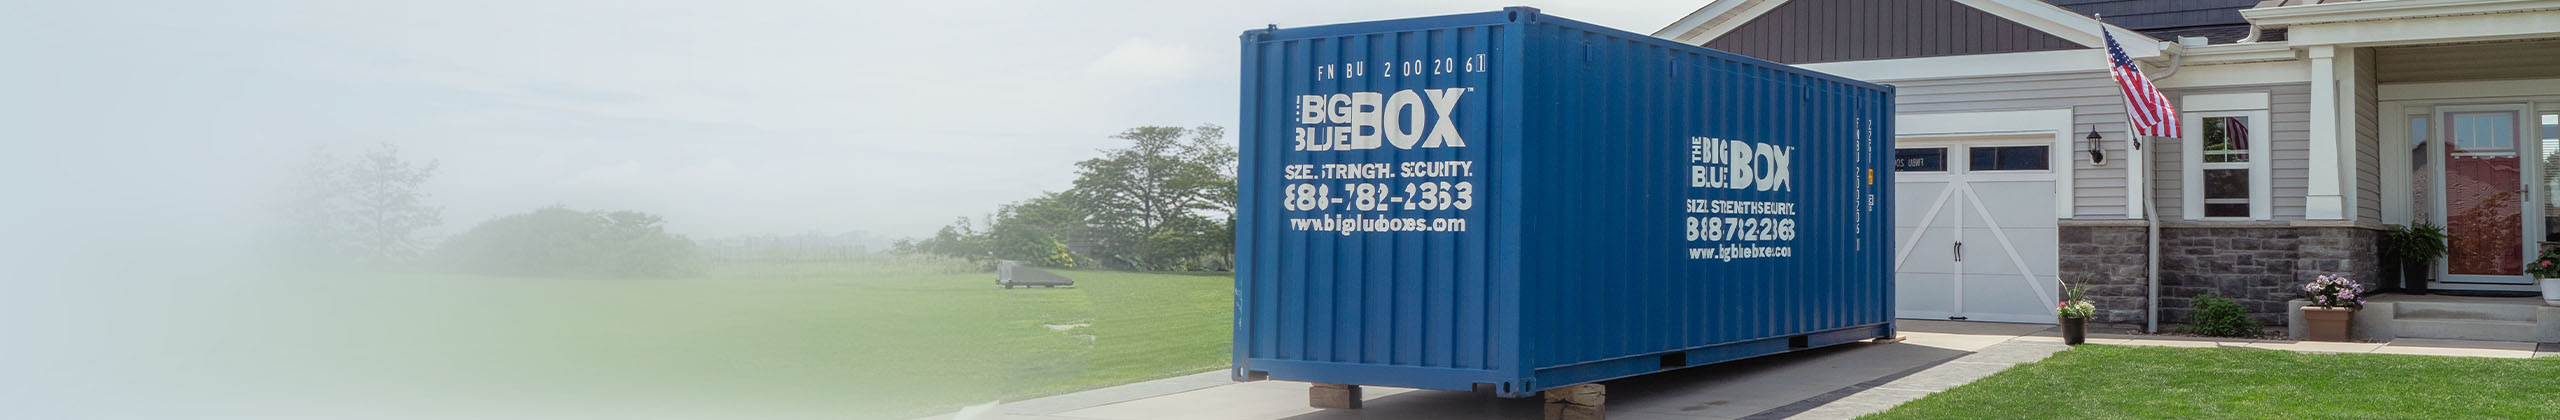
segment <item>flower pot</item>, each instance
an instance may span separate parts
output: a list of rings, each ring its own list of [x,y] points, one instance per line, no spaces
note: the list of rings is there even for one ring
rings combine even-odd
[[[2328,341],[2341,342],[2348,341],[2352,317],[2355,309],[2346,307],[2303,306],[2302,310],[2308,333],[2302,339],[2308,341]]]
[[[2418,295],[2428,294],[2428,278],[2432,270],[2432,263],[2428,260],[2405,260],[2400,264],[2401,276],[2399,289],[2403,293]]]
[[[2062,317],[2060,321],[2062,328],[2062,337],[2065,344],[2070,345],[2079,345],[2085,342],[2087,318],[2080,318]]]
[[[2547,305],[2560,306],[2560,279],[2550,278],[2542,278],[2537,281],[2543,299]]]

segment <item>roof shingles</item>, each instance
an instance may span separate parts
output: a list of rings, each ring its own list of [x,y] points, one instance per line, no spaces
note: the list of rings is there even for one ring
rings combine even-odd
[[[2228,43],[2247,37],[2249,24],[2239,13],[2240,10],[2263,6],[2262,0],[2042,0],[2048,3],[2083,15],[2102,14],[2106,22],[2159,39],[2167,40],[2182,36],[2203,36],[2213,43]],[[2272,1],[2320,1],[2316,0],[2267,0]]]

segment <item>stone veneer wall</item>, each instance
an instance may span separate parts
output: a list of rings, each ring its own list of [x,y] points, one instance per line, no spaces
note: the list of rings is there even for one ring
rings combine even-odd
[[[2185,324],[2194,297],[2208,294],[2233,300],[2248,308],[2261,324],[2278,327],[2287,323],[2285,301],[2300,297],[2300,285],[2323,273],[2344,273],[2371,288],[2379,286],[2378,229],[2353,226],[2298,226],[2285,222],[2165,222],[2161,232],[2161,320],[2163,324]],[[2144,280],[2144,240],[2148,230],[2137,222],[2064,223],[2059,233],[2062,279],[2083,284],[2101,310],[2093,321],[2102,323],[2143,324],[2147,285]]]
[[[2061,277],[2062,281],[2082,285],[2098,310],[2091,321],[2100,323],[2141,324],[2145,320],[2147,292],[2145,257],[2147,229],[2135,221],[2130,224],[2121,223],[2062,226],[2058,234]]]

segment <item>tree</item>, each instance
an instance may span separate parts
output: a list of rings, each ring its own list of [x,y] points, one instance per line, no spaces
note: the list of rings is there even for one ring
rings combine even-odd
[[[980,260],[991,259],[1020,260],[1048,266],[1070,267],[1096,264],[1120,268],[1188,270],[1224,270],[1232,267],[1235,186],[1236,149],[1228,144],[1221,126],[1205,125],[1191,128],[1150,126],[1134,128],[1113,137],[1132,142],[1127,148],[1102,150],[1103,156],[1078,162],[1078,176],[1071,189],[1005,205],[982,219],[984,227],[963,216],[931,237],[895,243],[894,252],[932,254]]]
[[[280,210],[286,223],[279,235],[283,250],[314,264],[381,268],[409,262],[421,253],[419,231],[441,224],[441,208],[425,204],[423,184],[432,177],[439,163],[414,164],[401,158],[398,147],[387,143],[353,161],[341,162],[325,148],[314,148],[287,188],[287,201]]]
[[[1002,206],[990,221],[985,240],[990,254],[997,259],[1017,260],[1045,266],[1073,268],[1081,265],[1074,256],[1069,242],[1084,224],[1085,209],[1077,205],[1071,196],[1055,193],[1045,193],[1040,197]]]
[[[298,259],[297,263],[312,265],[345,265],[353,262],[347,234],[348,225],[343,219],[343,202],[347,189],[340,167],[334,156],[324,147],[315,147],[307,155],[305,162],[295,170],[295,175],[286,189],[286,200],[279,208],[284,223],[276,234],[279,251]]]
[[[1077,163],[1079,175],[1070,194],[1088,211],[1084,232],[1091,235],[1102,260],[1142,268],[1221,253],[1232,253],[1231,234],[1218,238],[1199,238],[1203,235],[1220,235],[1219,230],[1204,228],[1234,218],[1236,150],[1225,142],[1223,127],[1204,125],[1190,129],[1157,126],[1137,127],[1113,137],[1133,142],[1128,148],[1104,150],[1104,156]]]
[[[423,165],[416,165],[402,159],[397,146],[385,143],[344,169],[348,205],[346,209],[353,246],[361,263],[378,267],[405,262],[417,256],[422,248],[416,235],[418,231],[441,224],[441,207],[425,205],[426,194],[421,187],[435,172],[440,163],[431,160]]]

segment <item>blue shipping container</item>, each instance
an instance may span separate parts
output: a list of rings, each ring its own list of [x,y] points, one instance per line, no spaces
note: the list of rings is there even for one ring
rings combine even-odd
[[[1619,377],[1892,336],[1890,123],[1892,88],[1546,15],[1527,7],[1495,12],[1246,32],[1243,36],[1240,186],[1233,373],[1238,380],[1266,379],[1455,390],[1489,387],[1504,398]]]

